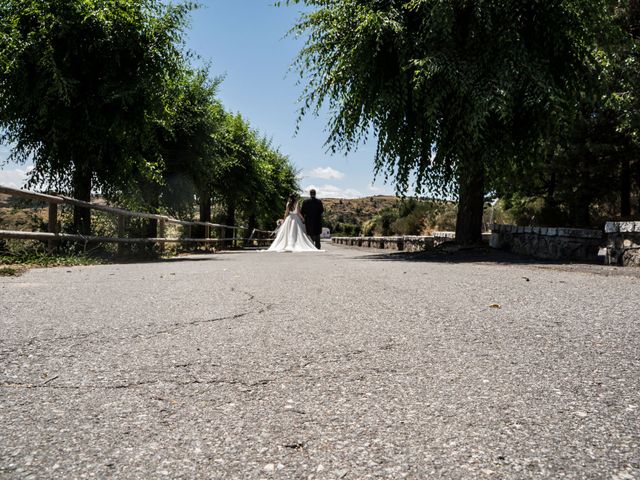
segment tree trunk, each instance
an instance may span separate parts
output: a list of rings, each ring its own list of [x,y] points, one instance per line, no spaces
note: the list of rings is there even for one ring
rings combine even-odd
[[[90,202],[91,198],[92,178],[92,173],[89,166],[75,163],[72,179],[73,185],[73,197],[79,200]],[[83,235],[91,235],[91,211],[89,208],[74,206],[73,215],[73,226],[74,232]]]
[[[145,204],[145,210],[149,213],[158,213],[160,202],[160,191],[159,186],[155,183],[143,180],[142,193],[142,197]],[[158,220],[154,219],[149,219],[145,222],[144,235],[147,238],[154,238],[158,237]],[[152,253],[155,247],[154,244],[147,244],[147,249]]]
[[[636,215],[640,215],[640,160],[636,160],[635,162],[636,176],[635,181],[637,200]]]
[[[467,245],[480,244],[482,241],[482,224],[484,204],[484,166],[480,160],[466,162],[461,168],[458,176],[459,186],[459,193],[458,210],[456,224],[456,242],[461,245]]]
[[[253,214],[249,216],[246,234],[245,235],[245,246],[249,246],[249,238],[254,229],[257,227],[257,219],[255,214]]]
[[[225,220],[225,224],[229,226],[235,226],[235,213],[236,208],[235,207],[235,203],[231,202],[227,207],[227,210]],[[225,228],[225,238],[230,238],[234,237],[235,231],[230,228]],[[224,242],[225,246],[228,247],[233,246],[233,240],[229,240]]]
[[[630,217],[631,213],[631,168],[629,158],[624,158],[622,161],[620,176],[620,195],[621,199],[620,206],[620,213],[622,217]]]
[[[145,234],[145,238],[155,238],[157,237],[158,229],[158,220],[154,219],[148,219],[146,223]]]
[[[590,226],[590,208],[591,200],[589,195],[585,192],[576,191],[575,197],[572,203],[569,207],[570,222],[573,227],[586,228]]]
[[[199,202],[199,222],[211,222],[211,194],[206,190],[200,193]],[[205,228],[199,228],[198,232],[201,238],[204,238],[205,234]]]

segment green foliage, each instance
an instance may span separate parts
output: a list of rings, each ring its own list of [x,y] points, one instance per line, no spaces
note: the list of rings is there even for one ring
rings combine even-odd
[[[21,273],[20,269],[18,269],[14,267],[1,267],[0,270],[0,277],[7,276],[19,276]]]
[[[575,99],[591,88],[608,57],[599,45],[607,43],[613,31],[608,0],[569,0],[561,2],[509,2],[499,1],[445,2],[437,0],[342,0],[293,0],[312,7],[294,28],[292,33],[309,37],[295,64],[306,82],[301,115],[328,105],[330,113],[328,144],[334,149],[350,151],[372,132],[377,140],[376,171],[394,179],[398,190],[405,193],[414,177],[416,190],[460,196],[459,223],[462,242],[475,240],[480,235],[485,174],[490,181],[507,165],[519,172],[544,149],[541,140],[571,112]]]
[[[163,185],[161,192],[162,205],[172,214],[188,214],[193,206],[194,197],[202,195],[210,195],[213,185],[213,172],[220,159],[219,137],[224,127],[224,110],[215,95],[220,79],[209,80],[208,70],[193,71],[185,67],[180,75],[172,81],[168,105],[171,112],[170,122],[162,132],[160,145],[164,162]]]
[[[110,194],[111,199],[135,209],[143,209],[147,211],[162,211],[171,215],[189,219],[193,217],[193,206],[195,197],[206,196],[210,199],[216,165],[220,160],[221,151],[219,138],[224,128],[225,113],[216,96],[219,79],[210,79],[208,69],[194,70],[185,64],[174,77],[168,81],[164,99],[164,117],[153,125],[153,141],[148,144],[148,156],[156,155],[160,161],[158,175],[150,179],[143,170],[138,169],[124,190]]]
[[[621,3],[616,5],[612,18],[622,27],[624,34],[607,44],[607,55],[592,87],[577,97],[572,109],[564,114],[556,129],[539,142],[545,153],[528,163],[504,165],[495,175],[496,193],[507,201],[516,220],[525,224],[588,226],[601,224],[601,214],[607,210],[610,219],[623,215],[628,217],[631,211],[632,190],[640,192],[640,124],[638,115],[640,74],[638,34],[640,30],[640,7],[637,2]],[[640,215],[640,204],[635,214]]]
[[[102,264],[108,262],[105,258],[82,252],[70,251],[69,250],[56,253],[48,253],[44,244],[35,241],[31,242],[6,242],[0,249],[0,265],[7,265],[12,266],[2,268],[11,274],[9,270],[15,270],[17,274],[21,272],[21,267],[44,267],[67,266],[94,265]]]
[[[249,124],[239,115],[226,114],[220,142],[221,153],[213,171],[213,187],[214,199],[226,209],[226,223],[233,223],[236,212],[254,226],[266,229],[274,229],[276,220],[284,213],[286,200],[290,193],[298,191],[297,173],[287,157],[274,148],[269,140],[250,128]]]
[[[450,202],[435,200],[421,200],[414,198],[405,198],[397,203],[395,207],[386,207],[372,218],[363,222],[361,228],[363,235],[368,236],[422,235],[428,235],[434,230],[443,230],[450,231],[455,228],[456,212],[456,205]]]
[[[209,221],[212,201],[227,211],[225,222],[234,224],[236,213],[269,229],[284,209],[286,195],[299,189],[293,164],[239,116],[226,113],[215,95],[220,78],[211,79],[207,69],[193,69],[182,49],[183,31],[192,3],[173,4],[160,0],[76,0],[67,3],[56,0],[8,0],[0,3],[0,143],[13,143],[12,158],[19,161],[33,161],[35,167],[31,172],[29,186],[48,186],[87,201],[96,190],[111,201],[132,209],[159,212],[190,219],[194,216],[193,204],[198,199],[202,215]],[[75,209],[73,229],[88,234],[91,226],[97,234],[113,228],[95,214],[92,226],[86,211],[79,223]],[[138,236],[155,235],[155,221],[133,221],[129,228]]]
[[[277,220],[282,217],[288,197],[290,193],[299,191],[298,173],[291,163],[288,157],[284,155],[272,146],[269,140],[263,138],[258,141],[258,148],[260,187],[254,191],[247,209],[244,211],[245,217],[255,215],[258,227],[269,230],[274,228]]]
[[[163,120],[163,100],[168,80],[177,73],[181,57],[179,46],[189,5],[168,5],[158,0],[80,0],[68,2],[53,0],[5,0],[0,5],[0,122],[4,133],[3,142],[16,143],[12,155],[15,160],[32,159],[35,168],[31,172],[30,185],[49,184],[78,193],[78,179],[94,181],[96,187],[108,192],[127,184],[134,170],[141,171],[150,178],[157,176],[162,160],[156,155],[145,155],[153,138],[151,126]],[[84,184],[83,197],[89,192]]]
[[[376,166],[394,175],[400,190],[405,192],[412,172],[416,173],[416,188],[445,189],[454,178],[453,170],[459,161],[482,151],[484,157],[510,149],[515,141],[535,141],[535,128],[544,128],[573,89],[580,88],[582,77],[600,64],[594,48],[597,34],[606,24],[608,1],[526,2],[443,2],[432,0],[397,1],[353,0],[340,1],[306,0],[306,4],[316,8],[303,16],[292,32],[309,35],[296,64],[308,79],[303,114],[309,109],[318,110],[325,101],[333,114],[328,142],[335,148],[348,150],[356,146],[372,126],[378,139]],[[498,133],[505,136],[500,142],[494,142]]]

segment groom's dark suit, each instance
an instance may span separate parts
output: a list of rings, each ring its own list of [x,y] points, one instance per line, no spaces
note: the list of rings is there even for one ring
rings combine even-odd
[[[321,249],[320,236],[322,232],[322,215],[324,211],[323,204],[319,199],[313,197],[304,201],[301,208],[301,213],[304,218],[306,227],[306,232],[314,242],[316,248]]]

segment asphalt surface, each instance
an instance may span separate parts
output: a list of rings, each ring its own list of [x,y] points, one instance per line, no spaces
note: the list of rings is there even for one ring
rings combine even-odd
[[[178,258],[164,262],[31,270],[19,278],[0,278],[0,478],[235,478],[348,479],[379,478],[450,479],[501,478],[640,479],[640,276],[636,271],[590,266],[570,267],[461,259],[391,256],[329,245],[323,254],[289,254],[242,252]]]

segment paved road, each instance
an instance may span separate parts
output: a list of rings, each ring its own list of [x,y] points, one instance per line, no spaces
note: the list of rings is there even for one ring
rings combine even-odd
[[[405,260],[376,256],[371,252],[329,246],[323,254],[277,254],[244,252],[182,258],[156,263],[33,270],[18,278],[0,278],[0,478],[302,478],[309,479],[416,478],[503,478],[640,479],[640,278],[597,267],[561,269],[550,266]]]

